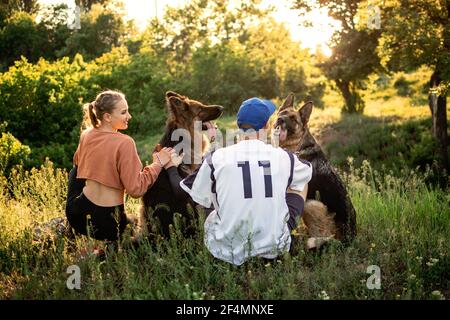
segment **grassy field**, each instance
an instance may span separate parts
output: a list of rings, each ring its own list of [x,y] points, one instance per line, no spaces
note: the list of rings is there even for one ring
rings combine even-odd
[[[344,247],[338,243],[333,243],[320,252],[305,251],[304,234],[295,235],[293,252],[271,262],[253,259],[239,268],[214,259],[205,248],[201,231],[193,238],[187,239],[180,236],[180,226],[175,226],[171,241],[144,242],[139,248],[131,248],[129,237],[125,238],[117,249],[108,253],[104,261],[92,256],[82,256],[81,252],[103,245],[96,241],[79,237],[74,245],[62,238],[51,241],[33,241],[33,228],[55,217],[63,216],[67,186],[67,172],[53,167],[51,163],[29,172],[17,171],[9,181],[0,175],[0,299],[326,299],[450,299],[450,199],[448,191],[434,187],[428,183],[431,171],[424,168],[411,169],[409,156],[399,154],[412,135],[424,132],[430,119],[428,107],[423,104],[412,107],[409,97],[386,98],[375,92],[370,95],[364,115],[341,116],[339,109],[339,98],[330,97],[326,109],[314,109],[310,123],[311,129],[333,162],[342,169],[341,174],[348,187],[357,215],[358,236],[351,245]],[[155,134],[143,139],[137,139],[138,149],[144,163],[161,134]],[[81,273],[81,289],[68,290],[66,282],[70,275],[66,270],[73,265],[79,266]],[[382,282],[379,289],[369,289],[368,284],[374,284],[370,265],[379,267]],[[221,129],[234,127],[234,117],[227,116],[217,121]],[[139,200],[128,198],[126,205],[128,213],[138,213]],[[203,216],[196,222],[201,230]]]
[[[177,227],[171,240],[144,244],[137,249],[129,247],[129,239],[125,238],[117,251],[112,251],[103,262],[93,256],[81,257],[81,248],[93,248],[102,244],[92,240],[78,239],[76,249],[62,238],[50,243],[33,241],[33,225],[63,214],[67,175],[49,164],[28,174],[17,174],[14,180],[14,199],[5,193],[5,185],[0,200],[0,299],[245,299],[442,299],[450,297],[450,259],[449,255],[450,221],[449,195],[441,190],[434,190],[425,185],[422,174],[406,169],[399,178],[374,172],[367,162],[360,169],[351,168],[350,173],[344,175],[357,213],[358,237],[349,247],[343,247],[336,242],[319,254],[305,251],[302,235],[296,236],[295,254],[286,255],[271,263],[257,259],[251,260],[239,268],[214,259],[203,246],[201,233],[191,239],[182,238]],[[70,265],[79,265],[81,272],[81,289],[69,290],[66,285],[69,274],[65,272]],[[381,273],[381,288],[369,290],[366,282],[372,283],[367,267],[377,265]],[[127,203],[128,212],[137,212],[139,202],[131,198]]]

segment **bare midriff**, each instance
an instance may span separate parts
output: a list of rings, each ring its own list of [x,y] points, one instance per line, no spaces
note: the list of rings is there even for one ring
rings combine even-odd
[[[99,206],[110,207],[120,205],[124,203],[124,192],[125,191],[109,187],[98,182],[93,180],[86,180],[86,184],[83,189],[83,193],[90,201]]]

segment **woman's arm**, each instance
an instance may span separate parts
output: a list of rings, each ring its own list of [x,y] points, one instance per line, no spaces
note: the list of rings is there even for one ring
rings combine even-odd
[[[142,168],[142,164],[139,158],[134,141],[130,138],[123,142],[120,149],[120,154],[118,164],[118,169],[121,181],[125,189],[126,193],[135,198],[142,197],[150,186],[152,186],[158,177],[163,167],[170,159],[170,153],[171,149],[167,148],[163,148],[160,152],[156,153],[159,155],[154,154],[153,163]]]

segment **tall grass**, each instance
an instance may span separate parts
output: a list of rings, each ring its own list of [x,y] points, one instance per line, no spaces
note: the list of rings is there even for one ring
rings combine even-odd
[[[127,235],[116,251],[110,252],[103,261],[93,256],[81,257],[81,250],[103,245],[96,241],[80,237],[74,245],[62,237],[51,241],[33,241],[33,226],[58,216],[63,216],[67,186],[67,173],[48,163],[30,172],[16,171],[7,185],[5,178],[0,178],[0,299],[241,299],[437,299],[450,297],[450,259],[449,255],[450,223],[449,197],[446,192],[426,185],[424,173],[406,169],[395,176],[388,172],[376,172],[367,161],[355,169],[350,162],[350,170],[342,176],[347,185],[357,213],[358,236],[351,245],[344,247],[338,243],[333,243],[320,252],[310,252],[305,249],[303,234],[297,237],[292,253],[270,262],[255,258],[238,267],[214,259],[203,245],[202,231],[192,238],[186,239],[180,233],[181,226],[176,223],[171,240],[144,241],[137,249],[131,246]],[[68,278],[67,267],[75,264],[81,268],[81,289],[69,290],[65,284]],[[381,289],[368,290],[367,282],[370,275],[366,268],[371,265],[379,266],[381,273]],[[126,204],[127,212],[137,212],[139,204],[137,200],[129,199]],[[197,221],[200,231],[204,216]]]

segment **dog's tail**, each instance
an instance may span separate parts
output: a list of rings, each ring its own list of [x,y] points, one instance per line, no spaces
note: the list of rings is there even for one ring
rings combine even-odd
[[[307,229],[309,237],[320,238],[324,238],[331,237],[340,238],[336,231],[338,230],[336,224],[334,220],[334,214],[328,212],[327,208],[322,202],[315,200],[307,200],[305,204],[303,215],[303,221]]]

